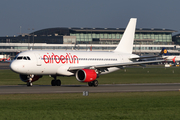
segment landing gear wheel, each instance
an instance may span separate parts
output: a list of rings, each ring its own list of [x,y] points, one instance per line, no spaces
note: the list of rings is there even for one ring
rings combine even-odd
[[[98,86],[98,81],[96,80],[93,81],[93,86],[96,87]]]
[[[88,86],[92,87],[93,86],[93,82],[88,82]]]
[[[33,85],[32,82],[34,75],[30,75],[26,78],[28,78],[27,85],[28,86],[32,86]]]
[[[56,80],[56,84],[57,86],[61,86],[61,82],[58,78],[58,80]]]
[[[59,80],[52,80],[51,83],[52,86],[61,86],[61,81]]]
[[[98,82],[99,81],[95,80],[91,82],[88,82],[88,84],[91,88],[91,86],[97,87],[98,86]]]
[[[56,85],[56,81],[54,80],[52,80],[51,83],[52,86],[55,86]]]
[[[32,86],[32,82],[27,82],[27,86],[31,86],[30,87]]]

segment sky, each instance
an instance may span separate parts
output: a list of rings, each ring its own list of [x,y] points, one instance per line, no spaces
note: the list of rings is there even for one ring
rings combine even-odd
[[[155,28],[170,29],[179,31],[173,34],[180,34],[180,6],[179,8],[180,0],[1,0],[0,9],[0,36],[9,36],[18,35],[24,33],[29,33],[43,29],[47,28],[64,27],[77,27],[84,28],[82,27],[95,28],[125,28],[128,23],[130,18],[137,18],[138,22],[137,23],[137,28]]]

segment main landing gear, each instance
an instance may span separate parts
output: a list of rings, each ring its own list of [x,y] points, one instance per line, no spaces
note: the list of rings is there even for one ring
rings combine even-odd
[[[91,82],[88,82],[88,84],[91,88],[91,86],[97,87],[98,86],[98,82],[99,81],[95,80]]]
[[[61,86],[61,81],[58,79],[57,81],[56,76],[51,76],[54,78],[51,82],[51,85],[54,86]]]

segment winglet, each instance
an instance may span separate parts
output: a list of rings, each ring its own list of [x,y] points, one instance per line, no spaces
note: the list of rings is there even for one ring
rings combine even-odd
[[[136,25],[137,18],[131,18],[128,24],[122,37],[121,40],[118,45],[114,51],[115,52],[127,53],[132,54],[133,47],[134,37]]]

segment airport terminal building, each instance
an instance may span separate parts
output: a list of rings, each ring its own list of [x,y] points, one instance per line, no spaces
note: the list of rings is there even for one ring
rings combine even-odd
[[[106,51],[110,51],[114,50],[119,42],[120,41],[125,29],[123,28],[47,28],[49,29],[45,29],[39,30],[29,34],[24,34],[17,36],[12,36],[0,37],[0,50],[1,54],[11,54],[9,55],[14,56],[19,52],[24,51],[32,48],[33,49],[42,50],[46,49],[51,50],[83,50],[102,51],[102,50]],[[134,45],[133,50],[134,53],[139,54],[159,54],[160,51],[162,47],[166,47],[169,51],[171,53],[175,54],[179,54],[180,46],[176,44],[176,40],[172,41],[172,33],[176,32],[175,30],[163,29],[145,29],[139,28],[141,29],[136,29]]]

